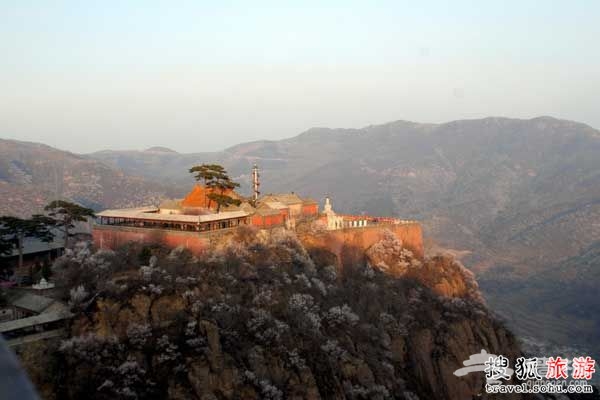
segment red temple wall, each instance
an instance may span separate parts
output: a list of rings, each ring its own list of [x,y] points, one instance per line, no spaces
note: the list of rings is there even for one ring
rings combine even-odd
[[[256,214],[251,217],[251,224],[257,227],[263,227],[268,228],[276,226],[280,226],[284,224],[285,219],[287,215],[287,211],[285,210],[279,214],[262,216]]]
[[[407,248],[413,252],[415,256],[422,259],[424,255],[422,229],[420,223],[389,224],[363,227],[348,228],[330,231],[326,231],[323,235],[303,237],[303,241],[309,246],[325,248],[337,255],[339,262],[343,265],[360,262],[364,256],[364,251],[384,237],[384,230],[391,230],[403,243],[403,247]],[[211,241],[230,232],[237,228],[232,228],[203,233],[127,227],[105,226],[94,226],[93,237],[96,247],[103,248],[115,249],[130,242],[147,243],[145,244],[159,243],[172,248],[182,246],[197,254],[204,252],[210,245]],[[253,215],[251,221],[252,225],[262,228],[270,228],[284,224],[283,216],[279,214],[270,216],[263,216]]]
[[[302,208],[302,215],[305,216],[314,216],[318,214],[318,204],[310,204],[306,205],[303,205]]]
[[[181,246],[188,249],[195,254],[200,254],[209,247],[211,233],[184,232],[154,229],[125,227],[95,226],[92,233],[95,246],[101,248],[115,249],[128,243],[133,242],[149,244],[161,244],[173,248]]]

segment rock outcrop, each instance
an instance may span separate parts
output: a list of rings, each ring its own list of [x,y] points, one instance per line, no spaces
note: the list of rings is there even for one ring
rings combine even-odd
[[[199,260],[188,252],[155,250],[154,268],[140,276],[135,258],[140,249],[131,246],[119,252],[73,254],[57,263],[56,274],[66,285],[84,285],[94,296],[73,310],[80,313],[71,327],[70,335],[58,348],[45,350],[62,371],[48,369],[48,376],[54,376],[54,392],[48,390],[48,379],[35,374],[53,398],[235,399],[470,399],[477,396],[484,398],[482,373],[461,377],[452,375],[470,355],[484,350],[513,358],[521,353],[513,336],[491,316],[462,276],[458,265],[448,259],[418,260],[387,234],[362,255],[368,262],[341,271],[328,263],[336,258],[332,252],[309,252],[292,232],[274,231],[270,234],[243,230]],[[395,250],[409,266],[396,266]]]

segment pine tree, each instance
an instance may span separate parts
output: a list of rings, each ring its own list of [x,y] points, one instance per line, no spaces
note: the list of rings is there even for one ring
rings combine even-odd
[[[71,235],[72,237],[70,230],[75,227],[74,222],[80,221],[81,222],[87,221],[87,217],[95,217],[94,211],[90,209],[71,202],[60,200],[56,200],[49,203],[45,208],[51,218],[55,221],[55,225],[62,228],[64,236],[64,248],[68,248],[68,240]]]
[[[195,177],[197,181],[204,181],[204,185],[207,189],[211,189],[207,196],[209,209],[212,200],[217,204],[217,213],[220,212],[221,207],[225,207],[231,205],[238,205],[242,202],[225,194],[226,191],[232,190],[240,186],[239,183],[233,181],[229,176],[223,166],[216,164],[203,164],[201,165],[192,167],[189,171],[191,173],[196,173]]]

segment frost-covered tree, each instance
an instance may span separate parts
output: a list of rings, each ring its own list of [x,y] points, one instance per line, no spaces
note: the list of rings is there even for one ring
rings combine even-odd
[[[85,289],[84,285],[80,285],[70,290],[70,294],[69,305],[72,307],[77,307],[81,305],[89,296],[89,294]]]
[[[331,307],[327,312],[324,317],[327,323],[331,326],[354,326],[359,320],[359,316],[355,313],[352,310],[346,303],[342,306]]]

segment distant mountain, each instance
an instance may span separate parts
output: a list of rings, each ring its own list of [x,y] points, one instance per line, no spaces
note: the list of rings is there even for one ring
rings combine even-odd
[[[68,199],[96,209],[111,207],[125,207],[158,202],[161,198],[170,197],[176,193],[172,187],[160,182],[130,175],[119,169],[107,165],[95,159],[59,150],[41,144],[0,139],[0,215],[12,214],[10,215],[28,216],[33,213],[40,212],[49,201],[59,198]]]
[[[150,153],[177,153],[177,152],[171,149],[164,147],[158,146],[154,146],[156,147],[152,147],[145,150],[145,152]]]
[[[572,346],[596,343],[596,351],[600,354],[597,344],[600,343],[600,302],[597,298],[598,286],[600,279],[600,240],[579,252],[577,256],[569,257],[547,265],[523,279],[505,267],[501,267],[483,276],[480,283],[487,292],[492,302],[498,305],[498,313],[509,319],[524,317],[519,313],[526,312],[527,317],[521,331],[524,335],[543,337],[550,340],[558,338]],[[556,318],[548,318],[553,313]],[[559,325],[556,321],[563,321]]]
[[[598,316],[574,314],[581,324],[572,325],[573,320],[556,317],[561,299],[573,305],[578,303],[560,292],[551,294],[558,300],[550,302],[548,289],[564,276],[555,273],[544,275],[547,270],[557,271],[564,265],[564,274],[579,277],[569,284],[569,293],[576,293],[600,268],[597,257],[589,257],[588,253],[600,240],[600,132],[583,124],[546,117],[525,120],[502,118],[455,121],[443,124],[422,124],[400,121],[357,129],[313,128],[293,138],[277,141],[262,141],[240,144],[220,152],[187,154],[132,152],[100,152],[90,156],[134,174],[154,178],[158,177],[178,184],[182,191],[191,182],[187,171],[192,164],[215,161],[223,163],[243,185],[242,190],[249,190],[251,164],[255,162],[261,167],[262,192],[292,190],[321,199],[326,194],[332,195],[335,209],[345,212],[393,215],[421,220],[425,227],[425,234],[443,246],[466,254],[463,261],[478,273],[493,308],[509,307],[513,310],[531,311],[536,303],[548,301],[548,306],[538,307],[547,319],[546,332],[534,332],[540,327],[506,313],[519,333],[536,335],[550,341],[569,343],[564,332],[572,327],[584,337],[583,343],[598,345]],[[513,284],[520,282],[522,296],[511,296]],[[593,297],[581,307],[597,307],[600,301]],[[526,284],[530,280],[543,289],[535,290]],[[505,303],[508,297],[528,304]]]
[[[142,176],[160,182],[170,181],[180,185],[180,190],[187,190],[194,180],[188,172],[190,167],[200,162],[211,161],[218,162],[220,153],[210,153],[182,154],[172,151],[156,151],[154,147],[143,151],[114,151],[106,150],[90,154],[88,156],[105,164],[124,171],[129,174],[137,176]]]

